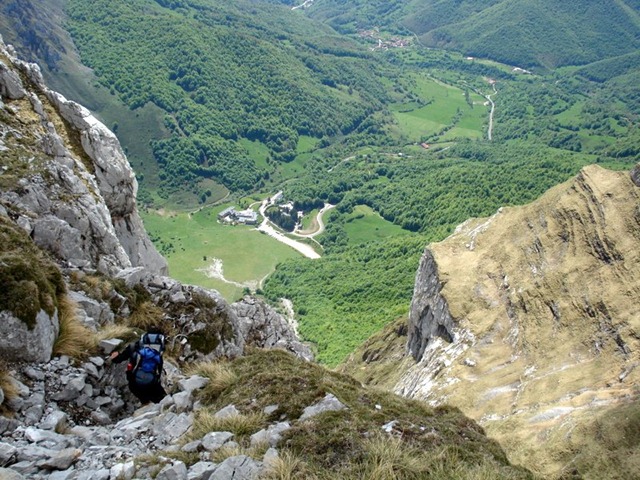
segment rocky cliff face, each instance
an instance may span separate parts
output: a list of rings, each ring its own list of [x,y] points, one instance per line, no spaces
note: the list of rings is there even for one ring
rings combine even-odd
[[[83,107],[46,88],[38,67],[16,59],[9,48],[0,46],[0,92],[2,96],[2,124],[1,149],[3,154],[2,193],[0,200],[10,216],[25,229],[38,245],[55,254],[58,260],[72,267],[96,269],[102,273],[113,275],[125,268],[141,266],[153,274],[167,274],[167,264],[153,246],[145,232],[136,208],[137,183],[133,172],[115,136]]]
[[[178,438],[195,429],[194,394],[210,380],[198,376],[187,378],[180,370],[185,363],[242,356],[246,346],[289,350],[308,361],[314,359],[310,349],[299,341],[292,327],[269,306],[250,296],[231,306],[217,292],[182,284],[167,276],[167,263],[150,242],[136,207],[137,180],[115,136],[83,107],[46,88],[37,66],[19,61],[0,40],[0,291],[0,465],[0,478],[133,478],[188,478],[185,463],[168,461],[165,469],[135,469],[133,457],[154,454],[168,447],[179,451]],[[123,365],[110,365],[103,356],[133,339],[134,327],[143,329],[152,324],[162,326],[168,337],[163,384],[170,393],[161,404],[130,417],[138,403],[129,393]],[[201,462],[189,471],[190,478],[224,478],[252,478],[266,469],[261,459],[254,460],[244,455],[231,455],[228,463]],[[217,445],[213,432],[188,453],[208,461],[210,453],[234,436],[226,432],[214,432],[225,439]],[[60,353],[69,337],[84,349],[74,352],[81,361]],[[269,442],[274,434],[256,429],[257,435]]]
[[[407,396],[426,400],[434,404],[451,403],[482,423],[490,434],[498,438],[515,460],[549,473],[560,468],[551,450],[559,447],[548,439],[560,430],[569,436],[573,428],[595,415],[626,400],[637,399],[640,382],[640,312],[637,300],[640,296],[640,209],[639,166],[632,172],[611,172],[595,166],[585,168],[576,178],[553,189],[537,201],[525,207],[503,208],[491,218],[467,221],[451,237],[426,249],[419,268],[409,321],[408,349],[417,361],[396,385],[396,391]]]

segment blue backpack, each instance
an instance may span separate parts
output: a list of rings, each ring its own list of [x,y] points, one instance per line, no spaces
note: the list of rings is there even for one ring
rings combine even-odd
[[[136,360],[133,373],[136,384],[143,386],[153,384],[159,382],[163,364],[162,357],[162,353],[164,349],[164,336],[160,334],[145,334],[141,337],[136,354]]]

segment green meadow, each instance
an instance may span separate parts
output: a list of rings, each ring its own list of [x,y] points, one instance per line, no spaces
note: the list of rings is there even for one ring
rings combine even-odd
[[[382,239],[394,236],[411,234],[409,232],[383,218],[369,207],[364,205],[357,205],[354,209],[352,213],[345,218],[345,230],[349,240],[349,244],[353,245]]]
[[[300,257],[298,252],[249,226],[239,225],[226,225],[217,222],[217,213],[232,205],[227,204],[209,208],[205,208],[195,213],[147,211],[143,213],[144,224],[155,244],[168,261],[171,276],[186,284],[192,284],[217,290],[229,301],[235,301],[241,297],[245,288],[253,290],[260,287],[262,280],[274,270],[277,264],[289,258]]]
[[[390,106],[401,132],[412,142],[419,142],[435,135],[443,135],[441,139],[445,140],[462,137],[467,138],[483,138],[483,124],[488,121],[488,109],[485,105],[485,98],[473,92],[468,91],[468,102],[464,91],[456,87],[444,84],[429,78],[415,76],[415,82],[414,91],[426,105],[421,106],[415,103],[397,104]]]

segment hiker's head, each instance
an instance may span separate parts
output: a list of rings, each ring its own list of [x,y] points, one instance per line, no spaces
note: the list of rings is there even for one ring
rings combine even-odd
[[[156,326],[151,326],[147,331],[148,334],[159,334],[163,335],[164,333],[162,329],[160,327]]]

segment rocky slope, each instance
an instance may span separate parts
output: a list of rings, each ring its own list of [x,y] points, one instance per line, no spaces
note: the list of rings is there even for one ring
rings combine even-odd
[[[593,165],[582,170],[576,178],[551,190],[529,206],[503,209],[490,218],[471,220],[460,226],[447,240],[427,247],[418,270],[409,320],[407,348],[416,363],[407,366],[394,388],[400,394],[434,404],[451,403],[479,422],[506,447],[511,459],[547,474],[559,471],[570,456],[561,450],[585,422],[627,402],[638,402],[640,391],[640,311],[637,300],[640,296],[640,209],[639,166],[632,172],[612,172]]]

